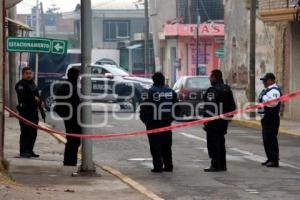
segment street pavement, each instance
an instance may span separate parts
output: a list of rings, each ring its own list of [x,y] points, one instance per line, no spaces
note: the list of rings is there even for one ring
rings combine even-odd
[[[40,154],[41,158],[23,159],[19,158],[19,124],[16,119],[7,117],[5,127],[5,158],[10,162],[9,175],[12,179],[2,175],[0,171],[0,200],[34,200],[38,199],[45,200],[80,200],[84,199],[89,200],[110,199],[119,200],[143,200],[147,198],[114,176],[104,171],[98,167],[97,170],[101,177],[96,176],[92,177],[88,176],[83,176],[71,177],[72,173],[77,172],[77,167],[66,167],[62,165],[64,146],[51,136],[43,132],[39,132],[35,149],[36,153]]]
[[[207,153],[205,132],[202,129],[202,125],[196,126],[175,130],[173,140],[173,156],[175,168],[173,173],[154,174],[150,172],[152,165],[147,136],[140,136],[136,137],[95,140],[94,145],[94,160],[101,165],[109,165],[141,184],[162,198],[165,199],[187,200],[192,199],[214,199],[212,200],[225,199],[232,200],[239,199],[248,200],[271,199],[300,200],[300,159],[299,154],[300,138],[284,134],[279,136],[281,159],[281,167],[277,169],[268,168],[261,166],[261,162],[265,161],[265,155],[262,143],[261,135],[258,130],[231,125],[228,132],[227,139],[227,148],[228,172],[206,173],[202,170],[209,165],[209,161]],[[138,120],[138,116],[136,113],[133,120],[120,120],[115,118],[112,113],[108,114],[98,112],[93,115],[94,124],[100,124],[106,121],[106,126],[96,129],[95,133],[123,133],[145,129],[144,125]],[[63,130],[63,124],[59,121],[51,121],[56,129]],[[118,116],[124,118],[128,117],[133,114],[125,113],[117,113]]]

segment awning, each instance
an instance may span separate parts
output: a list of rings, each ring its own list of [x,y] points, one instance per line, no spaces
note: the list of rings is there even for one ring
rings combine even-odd
[[[128,49],[134,49],[139,48],[143,46],[143,44],[136,44],[126,47]]]
[[[28,31],[32,31],[34,30],[27,25],[22,23],[22,22],[11,19],[6,17],[5,20],[6,18],[6,22],[10,22],[16,25],[17,27],[17,29],[22,30]]]

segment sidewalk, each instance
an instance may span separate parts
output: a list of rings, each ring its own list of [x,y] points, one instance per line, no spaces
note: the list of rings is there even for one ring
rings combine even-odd
[[[13,180],[10,179],[0,174],[0,199],[3,200],[29,200],[33,199],[62,200],[80,200],[84,199],[89,200],[110,199],[119,200],[117,199],[130,200],[148,199],[130,187],[126,184],[122,182],[114,176],[98,168],[97,172],[101,174],[101,177],[71,177],[72,173],[77,171],[77,168],[73,167],[63,167],[62,164],[64,145],[58,143],[58,141],[45,133],[41,132],[38,135],[35,151],[42,156],[38,159],[24,159],[18,158],[19,144],[19,125],[18,121],[12,118],[6,118],[5,137],[5,157],[10,163],[10,168],[9,173]]]
[[[279,132],[282,134],[286,134],[294,136],[300,137],[300,123],[288,120],[283,120],[282,118]],[[233,124],[250,128],[261,129],[261,125],[260,121],[252,120],[248,120],[234,119],[233,122]]]

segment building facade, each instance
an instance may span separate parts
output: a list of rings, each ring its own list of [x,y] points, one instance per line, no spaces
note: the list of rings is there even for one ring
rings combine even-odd
[[[272,72],[276,75],[278,84],[285,94],[300,88],[299,78],[296,77],[300,72],[299,62],[300,52],[300,24],[298,20],[299,9],[297,5],[298,0],[258,0],[258,4],[256,24],[256,95],[257,97],[263,88],[263,86],[259,78],[268,72]],[[225,0],[225,55],[224,64],[222,68],[225,73],[225,79],[233,88],[238,103],[242,105],[249,102],[249,62],[250,14],[250,0]],[[294,120],[300,120],[300,101],[296,99],[283,104],[282,112],[283,118]]]
[[[145,49],[144,44],[144,37],[145,23],[144,8],[134,0],[125,0],[121,1],[106,1],[98,5],[93,6],[93,16],[92,20],[93,28],[93,49],[100,49],[103,51],[115,51],[118,56],[112,60],[131,72],[137,75],[145,75],[145,68],[144,53]],[[74,19],[75,34],[76,38],[80,36],[80,14],[79,10],[75,10],[74,12],[65,14],[65,18]],[[148,71],[154,71],[154,65],[153,48],[150,44],[149,52],[150,56],[150,65]]]
[[[175,83],[178,77],[186,75],[202,75],[207,76],[211,71],[215,69],[220,68],[220,59],[216,54],[217,49],[223,48],[224,36],[224,24],[204,23],[199,26],[199,31],[198,58],[197,55],[197,38],[196,34],[197,26],[196,24],[166,24],[164,28],[164,33],[165,48],[170,50],[170,57],[171,65],[163,70],[170,78],[171,84]]]
[[[223,0],[176,0],[177,5],[176,6],[177,16],[182,18],[184,23],[187,24],[196,24],[197,22],[197,8],[199,9],[200,17],[201,15],[201,20],[202,22],[206,22],[212,20],[223,20],[224,16],[224,9]]]
[[[152,11],[152,15],[151,19],[153,28],[153,34],[155,50],[155,54],[156,70],[164,73],[167,78],[169,85],[173,85],[180,76],[187,75],[207,75],[212,69],[219,68],[221,61],[215,54],[215,50],[218,49],[223,48],[224,36],[224,28],[223,21],[224,17],[223,0],[168,0],[168,6],[165,0],[153,0],[149,3],[156,6],[150,7]],[[202,24],[199,28],[199,55],[198,60],[199,66],[196,66],[197,58],[196,52],[197,52],[196,42],[197,38],[196,34],[197,26],[197,10],[199,10]]]
[[[275,72],[277,75],[281,86],[284,93],[287,93],[298,90],[300,89],[300,81],[299,77],[300,71],[300,17],[299,19],[300,13],[300,2],[297,0],[275,0],[271,1],[265,0],[259,0],[259,7],[258,14],[265,25],[269,27],[273,27],[275,30],[275,44],[272,49],[274,53],[274,62]],[[284,109],[283,116],[288,119],[300,121],[300,99],[294,99],[284,104]]]

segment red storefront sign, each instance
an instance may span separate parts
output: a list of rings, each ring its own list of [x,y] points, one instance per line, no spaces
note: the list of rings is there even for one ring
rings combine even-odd
[[[197,25],[195,24],[173,24],[175,25],[166,24],[164,28],[164,35],[167,36],[196,36]],[[201,24],[199,27],[199,36],[219,36],[224,37],[224,24],[216,24],[212,23],[208,24],[206,22],[205,24]]]

